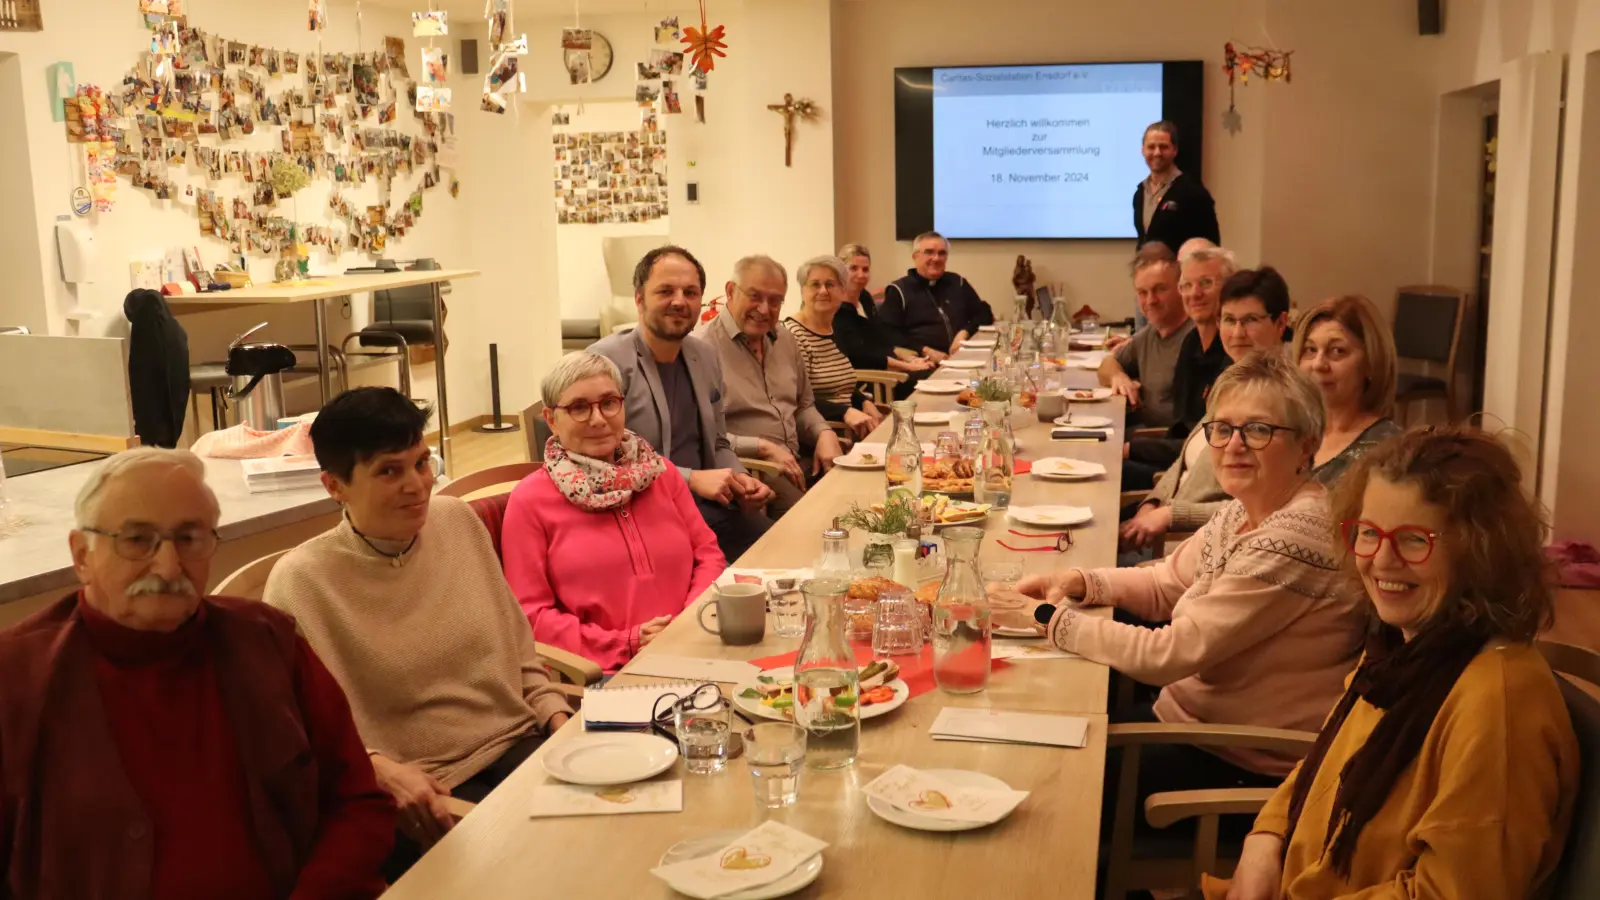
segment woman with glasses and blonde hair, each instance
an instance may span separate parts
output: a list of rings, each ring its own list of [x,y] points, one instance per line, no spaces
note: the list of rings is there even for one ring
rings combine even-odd
[[[577,653],[613,673],[650,642],[724,570],[726,564],[715,537],[702,518],[685,483],[670,462],[626,427],[620,372],[609,359],[585,350],[565,356],[542,381],[543,416],[553,432],[545,448],[545,467],[524,479],[511,493],[503,527],[503,556],[506,576],[539,641]]]
[[[1066,571],[1024,578],[1015,594],[996,597],[997,619],[1011,625],[1037,624],[1056,646],[1112,667],[1141,682],[1163,687],[1153,707],[1115,712],[1122,720],[1249,725],[1302,730],[1315,730],[1341,693],[1343,679],[1355,664],[1365,620],[1358,586],[1337,567],[1333,526],[1324,489],[1308,478],[1312,454],[1321,442],[1322,407],[1314,384],[1278,353],[1250,355],[1225,371],[1214,384],[1203,429],[1218,479],[1232,500],[1173,552],[1152,567]],[[1275,786],[1297,760],[1280,752],[1149,746],[1140,776],[1141,794],[1194,787]],[[1158,628],[1082,614],[1084,606],[1111,606]]]
[[[1306,312],[1295,331],[1290,356],[1315,381],[1322,395],[1326,427],[1314,459],[1313,478],[1330,489],[1358,458],[1402,430],[1390,417],[1394,406],[1397,376],[1396,352],[1391,335],[1374,303],[1359,294],[1329,298]]]
[[[1345,538],[1341,563],[1362,582],[1374,622],[1365,639],[1364,655],[1307,756],[1266,804],[1245,844],[1231,883],[1205,878],[1204,893],[1211,900],[1305,900],[1328,897],[1427,896],[1462,900],[1507,900],[1539,896],[1560,857],[1579,785],[1579,751],[1560,685],[1532,641],[1552,621],[1553,579],[1543,548],[1547,531],[1536,506],[1522,491],[1518,465],[1503,444],[1481,432],[1446,426],[1412,430],[1369,452],[1340,483],[1332,506]]]

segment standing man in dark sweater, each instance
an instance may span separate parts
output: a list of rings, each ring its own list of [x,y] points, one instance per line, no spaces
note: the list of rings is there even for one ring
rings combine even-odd
[[[994,323],[993,311],[962,276],[947,271],[949,242],[937,232],[926,232],[913,240],[913,266],[906,275],[887,286],[878,319],[900,347],[915,351],[932,361],[939,362],[955,351],[982,326]]]
[[[1197,176],[1180,172],[1175,164],[1178,142],[1177,127],[1169,121],[1152,123],[1146,130],[1143,139],[1143,154],[1151,173],[1134,191],[1132,207],[1138,247],[1155,240],[1165,243],[1176,255],[1185,241],[1200,236],[1220,246],[1221,239],[1213,198]]]

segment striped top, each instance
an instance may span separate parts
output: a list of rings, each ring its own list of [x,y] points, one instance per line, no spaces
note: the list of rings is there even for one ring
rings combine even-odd
[[[848,359],[833,340],[833,336],[816,333],[791,316],[782,322],[794,338],[801,351],[816,401],[850,407],[856,384],[854,369]]]

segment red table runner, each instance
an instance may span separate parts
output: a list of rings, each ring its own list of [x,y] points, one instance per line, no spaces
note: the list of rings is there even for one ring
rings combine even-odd
[[[931,644],[925,644],[921,654],[917,656],[908,655],[885,657],[900,666],[900,678],[907,684],[910,697],[916,697],[932,690],[936,687],[933,674],[933,649]],[[749,661],[764,671],[793,665],[799,652],[795,651]],[[869,643],[853,643],[852,647],[858,667],[863,666],[876,658]],[[991,660],[992,671],[1000,670],[1010,665],[1005,660]],[[982,649],[975,645],[974,650]]]

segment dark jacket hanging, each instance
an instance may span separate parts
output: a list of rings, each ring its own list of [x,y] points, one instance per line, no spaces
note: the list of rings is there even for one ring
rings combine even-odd
[[[176,447],[183,430],[190,385],[187,334],[172,313],[165,299],[157,291],[142,289],[129,292],[124,303],[124,314],[130,323],[129,360],[129,381],[136,434],[144,446]]]

